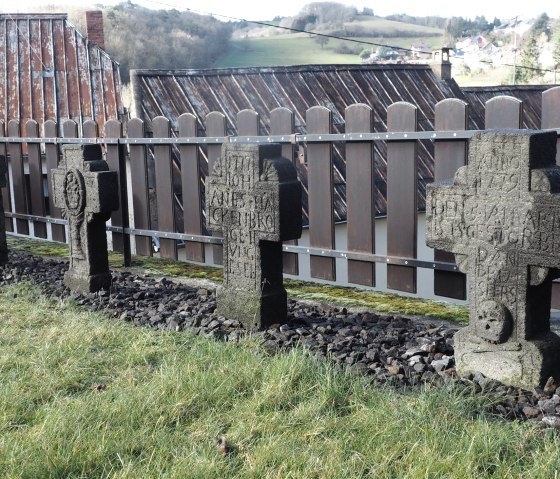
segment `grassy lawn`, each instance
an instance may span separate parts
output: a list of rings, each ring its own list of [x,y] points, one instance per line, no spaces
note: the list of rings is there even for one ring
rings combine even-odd
[[[67,302],[49,302],[31,285],[3,287],[0,293],[0,385],[0,476],[4,478],[330,478],[508,477],[539,478],[555,477],[560,467],[560,440],[552,431],[544,431],[532,424],[506,423],[481,413],[492,399],[468,395],[452,385],[400,393],[387,388],[373,388],[367,378],[334,369],[327,360],[318,359],[299,349],[271,356],[261,349],[256,338],[247,338],[238,343],[223,343],[182,333],[161,333],[106,319],[99,313],[84,312]],[[217,435],[224,435],[232,453],[223,455],[214,443]]]
[[[337,47],[344,44],[352,49],[357,48],[358,52],[364,49],[371,49],[375,51],[378,47],[332,39],[322,48],[313,38],[306,34],[288,34],[231,41],[233,47],[221,57],[214,66],[219,67],[283,66],[288,65],[313,64],[360,64],[361,60],[358,54],[342,54],[334,52]],[[442,37],[432,36],[420,37],[384,37],[382,33],[375,36],[362,37],[355,39],[370,42],[398,46],[408,48],[413,44],[424,43],[433,48],[438,48],[442,46]],[[405,28],[408,24],[399,24]]]

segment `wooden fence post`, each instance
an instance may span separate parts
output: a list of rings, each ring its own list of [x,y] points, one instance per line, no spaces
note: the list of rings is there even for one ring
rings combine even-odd
[[[467,164],[467,142],[463,140],[435,140],[434,145],[434,158],[435,162],[434,173],[434,180],[438,181],[453,178],[457,169]],[[435,131],[466,131],[468,118],[468,105],[463,101],[456,99],[445,99],[435,105]],[[466,300],[466,275],[459,272],[443,271],[435,270],[434,275],[434,295]],[[450,262],[455,262],[455,254],[435,249],[434,254],[435,261]]]
[[[4,211],[12,211],[10,189],[10,181],[9,168],[6,174],[6,186],[2,188],[2,199]],[[13,223],[12,218],[5,217],[5,225],[6,231],[11,232],[13,231]],[[0,155],[4,156],[7,162],[7,149],[5,143],[0,143]],[[5,128],[4,121],[0,120],[0,137],[5,137]]]
[[[346,142],[346,195],[348,212],[347,217],[348,251],[367,253],[371,254],[375,253],[375,178],[373,142]],[[355,104],[347,107],[345,112],[346,128],[346,133],[369,133],[373,131],[374,118],[372,108],[364,104]],[[362,261],[348,260],[348,282],[369,286],[375,286],[375,263]]]
[[[61,214],[60,209],[54,205],[54,198],[51,174],[52,169],[56,169],[58,167],[59,157],[59,146],[55,143],[46,143],[45,146],[47,173],[49,208],[50,215],[52,218],[61,219]],[[52,224],[51,226],[52,238],[55,241],[62,242],[66,242],[65,228],[64,225]],[[52,120],[47,120],[44,124],[45,137],[50,138],[54,138],[58,137],[58,127],[56,122]]]
[[[14,196],[13,199],[14,213],[28,214],[27,195],[27,186],[25,181],[24,166],[21,143],[8,143],[8,154],[10,157],[12,173],[13,191]],[[8,124],[8,137],[20,137],[20,124],[19,120],[10,120]],[[17,234],[29,235],[29,225],[27,220],[20,219],[15,220]]]
[[[272,110],[270,114],[270,135],[282,135],[291,136],[295,131],[295,126],[294,113],[286,107],[279,107]],[[283,252],[283,273],[294,275],[299,275],[299,258],[297,253]],[[297,160],[295,156],[295,145],[290,142],[282,143],[282,156],[290,160],[297,171]],[[285,241],[285,244],[298,244],[297,240]]]
[[[415,140],[387,141],[387,256],[417,258],[417,193],[418,187],[417,144]],[[417,130],[417,107],[407,102],[398,102],[389,106],[387,110],[387,130],[391,132],[411,132]],[[416,293],[417,285],[417,268],[404,265],[394,265],[387,263],[387,288],[394,289],[411,293]]]
[[[149,191],[148,182],[148,172],[146,152],[146,147],[142,144],[135,145],[131,143],[129,147],[130,151],[131,177],[131,188],[133,200],[134,228],[139,229],[151,230]],[[152,256],[152,241],[150,237],[144,236],[135,236],[136,252],[137,255]],[[145,136],[144,123],[141,119],[133,118],[128,123],[128,136],[130,139],[137,138],[143,139]]]
[[[542,93],[542,107],[541,128],[543,129],[560,128],[560,87],[553,87]],[[553,282],[552,287],[552,301],[551,306],[556,309],[560,309],[560,283]],[[556,163],[560,165],[560,137],[557,140]]]
[[[560,87],[553,87],[542,93],[542,106],[541,129],[560,128]],[[556,163],[560,165],[560,137],[557,141]]]
[[[172,174],[172,169],[171,146],[168,144],[154,146],[157,203],[158,225],[158,231],[176,232],[175,212],[174,189]],[[169,120],[161,115],[152,120],[154,138],[169,138],[171,133]],[[170,239],[160,238],[160,254],[162,258],[177,259],[177,247],[176,240]]]
[[[45,201],[43,193],[43,183],[41,153],[41,147],[40,143],[27,143],[30,184],[30,199],[31,203],[30,207],[31,213],[36,216],[46,216],[45,205]],[[27,137],[39,138],[39,124],[34,120],[29,120],[26,125],[25,131]],[[47,232],[46,223],[38,221],[34,221],[34,236],[42,238],[47,238]]]
[[[308,175],[309,234],[311,247],[330,249],[334,249],[335,245],[333,193],[333,170],[332,143],[327,142],[323,143],[309,143],[307,147]],[[330,110],[321,106],[309,108],[306,114],[307,134],[331,133],[332,123],[332,114]],[[311,277],[332,281],[336,281],[336,267],[335,258],[310,255]]]
[[[184,144],[179,147],[180,155],[184,230],[185,234],[201,235],[203,232],[203,224],[201,194],[201,181],[199,161],[199,150],[198,145],[186,145]],[[189,113],[180,115],[178,119],[179,137],[196,137],[198,130],[198,118]],[[200,262],[204,262],[205,258],[204,244],[191,242],[186,242],[185,249],[187,260]]]
[[[111,213],[111,225],[126,229],[129,225],[126,162],[125,157],[124,146],[121,142],[116,144],[107,144],[106,149],[106,159],[110,169],[118,173],[119,208]],[[112,233],[113,247],[113,251],[123,252],[123,261],[125,266],[130,266],[131,262],[130,234],[122,233]],[[118,139],[123,137],[122,124],[119,120],[112,119],[105,122],[105,138],[113,138]]]
[[[488,129],[518,129],[522,127],[523,106],[523,102],[516,98],[509,96],[496,96],[485,103],[485,127]]]
[[[210,112],[206,117],[206,136],[211,137],[226,137],[226,118],[221,112]],[[208,144],[207,150],[208,166],[208,175],[210,175],[215,164],[221,155],[221,144]],[[223,264],[223,249],[222,245],[213,245],[213,263],[219,265]],[[219,237],[216,233],[212,235]]]

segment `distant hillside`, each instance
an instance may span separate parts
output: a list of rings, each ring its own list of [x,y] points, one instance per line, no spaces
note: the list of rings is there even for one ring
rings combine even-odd
[[[233,32],[230,47],[216,62],[217,67],[265,66],[275,66],[301,64],[312,64],[361,63],[363,58],[376,53],[380,47],[371,44],[387,44],[408,49],[412,46],[420,46],[424,51],[443,46],[444,38],[444,30],[440,28],[409,24],[372,16],[364,16],[360,15],[351,21],[336,25],[319,25],[312,31],[347,38],[348,40],[320,37],[304,33],[288,33],[284,30],[271,27],[266,28],[261,26],[255,27],[248,25]],[[286,25],[286,21],[279,22]]]

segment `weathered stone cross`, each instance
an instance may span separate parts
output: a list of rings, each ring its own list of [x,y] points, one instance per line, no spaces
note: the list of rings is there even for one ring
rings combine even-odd
[[[0,190],[0,265],[5,265],[8,261],[8,248],[7,243],[6,236],[5,213],[3,203],[2,193]],[[0,155],[0,188],[4,188],[7,184],[7,180],[6,176],[8,168],[7,167],[7,161],[5,155]]]
[[[113,210],[118,209],[119,204],[118,193],[118,177],[116,172],[110,171],[107,163],[103,159],[100,145],[72,145],[62,145],[63,159],[57,169],[52,170],[52,180],[55,206],[59,207],[63,216],[69,222],[69,231],[70,267],[64,278],[65,285],[74,291],[91,292],[109,288],[111,284],[111,275],[109,270],[105,224]]]
[[[468,326],[455,334],[455,354],[458,373],[479,371],[487,376],[516,386],[529,387],[544,383],[550,375],[560,379],[560,338],[550,331],[551,282],[559,276],[560,260],[560,167],[555,166],[556,132],[514,131],[492,131],[477,133],[469,143],[469,165],[458,169],[453,183],[429,185],[427,199],[427,242],[429,246],[453,252],[462,271],[469,274],[470,321]]]
[[[299,238],[302,230],[301,211],[301,188],[295,169],[289,160],[281,157],[280,145],[240,145],[224,144],[221,156],[208,179],[206,193],[207,225],[211,230],[224,232],[224,283],[217,295],[218,313],[241,322],[249,329],[261,328],[267,325],[285,322],[287,314],[287,295],[283,287],[282,268],[282,248],[281,241]]]

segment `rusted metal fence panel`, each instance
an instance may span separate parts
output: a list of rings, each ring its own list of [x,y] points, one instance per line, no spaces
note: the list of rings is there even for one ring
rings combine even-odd
[[[158,231],[171,232],[176,232],[174,192],[172,174],[172,167],[171,150],[170,145],[155,145],[154,148],[157,206],[158,224]],[[152,123],[154,134],[154,138],[169,138],[171,133],[170,128],[170,123],[168,119],[160,116],[155,118]],[[175,239],[168,239],[160,238],[160,255],[164,258],[177,259],[177,244]]]
[[[280,107],[272,110],[270,114],[270,131],[271,135],[285,135],[290,138],[295,132],[295,122],[294,113],[289,109],[284,107]],[[283,252],[283,273],[294,275],[299,275],[299,261],[297,253]],[[295,168],[297,169],[295,150],[295,146],[291,141],[282,143],[282,156],[288,159],[293,163]],[[285,244],[298,245],[297,240],[285,241]]]
[[[203,235],[203,224],[201,194],[200,172],[199,163],[199,149],[197,145],[182,145],[178,148],[180,152],[181,172],[182,197],[184,228],[185,234]],[[196,137],[198,129],[198,120],[193,114],[183,114],[178,119],[179,137]],[[192,242],[187,242],[185,246],[186,259],[191,261],[204,262],[205,258],[204,244]]]
[[[417,196],[418,192],[417,141],[387,141],[387,255],[409,258],[417,258]],[[398,132],[417,132],[417,107],[409,103],[399,102],[390,106],[387,111],[387,130]],[[394,289],[411,293],[416,293],[417,285],[417,272],[415,267],[404,265],[392,265],[388,262],[387,269],[387,288]]]
[[[13,210],[15,213],[28,214],[27,190],[28,192],[27,184],[25,180],[23,155],[22,150],[22,143],[8,143],[7,148],[11,163],[12,177],[13,184],[18,186],[13,188]],[[7,133],[9,137],[20,137],[20,122],[17,120],[9,120]],[[16,219],[16,233],[24,235],[29,235],[29,226],[27,220],[21,219]]]
[[[334,218],[333,191],[333,171],[332,142],[326,141],[322,143],[308,143],[307,148],[309,211],[309,239],[311,247],[330,249],[335,249]],[[332,127],[332,112],[325,107],[317,106],[307,110],[306,116],[307,132],[311,134],[330,134]],[[311,255],[310,260],[311,277],[331,281],[336,281],[336,267],[334,258]]]
[[[467,140],[436,140],[434,146],[434,180],[438,181],[453,178],[457,170],[467,163]],[[435,105],[435,131],[459,131],[466,130],[468,119],[468,107],[465,102],[455,99],[446,99]],[[462,273],[447,271],[434,271],[434,295],[466,300],[466,276]],[[436,249],[434,253],[434,260],[455,263],[454,254]]]
[[[142,229],[147,230],[151,229],[148,180],[148,172],[146,150],[146,146],[142,144],[130,144],[129,148],[130,154],[131,180],[131,188],[133,203],[134,225],[135,229]],[[150,236],[135,236],[136,254],[144,256],[152,256],[152,245]],[[133,118],[128,123],[128,138],[145,138],[144,122],[141,119]]]
[[[226,137],[226,118],[222,113],[216,112],[211,112],[206,117],[206,136],[211,137]],[[208,166],[208,174],[211,174],[213,167],[221,155],[221,144],[209,144],[207,148]],[[223,264],[223,247],[220,245],[213,245],[213,260],[214,264],[221,265]],[[212,235],[218,237],[221,235],[215,234]]]
[[[347,226],[348,250],[354,252],[375,253],[375,176],[373,142],[353,142],[346,145],[346,195],[348,212],[347,217]],[[345,112],[346,128],[346,133],[368,133],[373,131],[373,109],[366,104],[356,104],[348,107]],[[348,260],[348,282],[369,286],[375,286],[375,264],[371,262]]]
[[[30,191],[30,202],[31,200],[30,210],[32,215],[44,217],[46,215],[45,204],[45,199],[43,193],[43,179],[42,170],[41,147],[40,143],[27,143],[29,171]],[[34,120],[29,120],[26,124],[26,137],[39,138],[39,124]],[[47,235],[46,223],[39,221],[33,221],[34,231],[34,236],[46,239]]]

